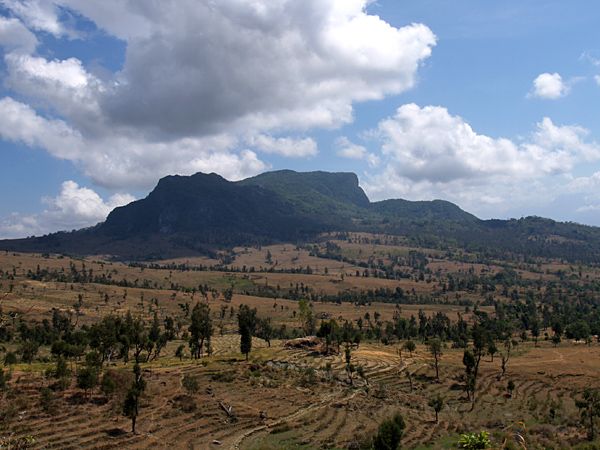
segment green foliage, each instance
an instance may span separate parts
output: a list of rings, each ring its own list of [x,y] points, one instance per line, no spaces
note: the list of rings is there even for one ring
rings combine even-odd
[[[435,397],[431,398],[428,402],[428,406],[429,406],[434,410],[436,418],[436,424],[438,421],[438,416],[439,412],[443,409],[445,403],[445,399],[438,393]]]
[[[492,445],[489,437],[489,433],[482,431],[478,433],[466,433],[461,435],[457,444],[459,448],[469,450],[474,450],[491,448]]]
[[[131,419],[132,421],[132,433],[135,433],[136,420],[139,413],[139,404],[140,398],[146,387],[146,383],[142,375],[140,366],[136,363],[133,369],[134,375],[134,379],[126,395],[123,405],[123,415]]]
[[[39,344],[32,340],[27,340],[21,344],[20,349],[19,347],[19,352],[21,356],[21,361],[25,363],[31,363],[37,354],[39,349]]]
[[[395,450],[399,449],[402,436],[404,431],[405,425],[404,421],[401,415],[398,413],[393,416],[393,418],[384,420],[380,425],[377,433],[373,440],[373,450]]]
[[[48,413],[52,413],[54,410],[54,403],[55,397],[54,393],[51,389],[47,387],[43,387],[40,392],[40,405],[44,411],[44,412]]]
[[[185,354],[185,346],[182,344],[180,344],[177,348],[175,354],[175,356],[182,360]]]
[[[15,353],[10,351],[6,353],[4,359],[4,366],[8,366],[12,365],[17,364],[17,357]]]
[[[256,309],[252,309],[246,305],[241,304],[239,309],[238,316],[238,328],[240,335],[240,352],[245,355],[247,360],[252,347],[252,337],[255,333],[257,322]]]
[[[199,381],[197,376],[187,374],[183,376],[182,381],[182,385],[189,395],[197,393],[199,390]]]
[[[0,391],[5,390],[7,387],[7,383],[10,379],[12,374],[8,371],[3,371],[5,370],[0,369]]]
[[[87,392],[87,391],[91,390],[97,386],[98,382],[98,370],[93,367],[89,367],[85,366],[87,367],[80,368],[77,374],[77,386]]]
[[[403,349],[407,350],[411,355],[416,349],[416,344],[411,340],[407,340],[403,345]]]
[[[582,394],[582,398],[576,401],[576,405],[580,411],[580,416],[583,424],[586,426],[589,440],[594,440],[596,435],[595,424],[596,419],[600,416],[600,390],[596,389],[586,388]]]
[[[106,371],[102,377],[100,388],[102,393],[107,397],[109,397],[113,395],[117,388],[117,381],[114,376],[114,372],[110,371]]]
[[[192,357],[196,359],[201,357],[205,343],[209,349],[210,347],[210,342],[213,332],[213,327],[208,304],[198,302],[192,310],[191,319],[191,324],[189,327],[190,336],[189,341],[189,345]]]

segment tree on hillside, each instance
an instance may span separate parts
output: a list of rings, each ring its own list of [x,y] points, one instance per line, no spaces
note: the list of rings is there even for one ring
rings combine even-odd
[[[465,348],[463,356],[463,364],[465,367],[465,391],[467,395],[467,398],[470,402],[474,394],[476,382],[474,372],[476,362],[473,354],[471,350]]]
[[[437,395],[429,400],[428,405],[429,406],[433,408],[435,413],[435,420],[437,424],[439,420],[439,413],[443,408],[445,401],[443,397],[438,393]]]
[[[240,335],[240,352],[245,355],[246,360],[247,360],[252,347],[252,337],[255,333],[257,322],[256,309],[252,309],[246,305],[240,305],[238,313],[238,328]]]
[[[411,357],[412,357],[412,353],[416,350],[416,345],[414,341],[410,340],[408,340],[403,344],[403,348],[408,351],[409,351]]]
[[[340,328],[334,318],[329,320],[323,320],[320,325],[320,327],[316,334],[319,337],[325,339],[325,353],[328,354],[331,346],[334,342],[338,342],[338,346],[341,338]]]
[[[594,440],[596,435],[595,428],[595,422],[598,417],[600,417],[600,391],[596,389],[586,388],[583,393],[581,399],[576,401],[576,405],[580,411],[580,416],[588,431],[588,438],[590,441]]]
[[[316,330],[316,321],[313,310],[312,306],[307,299],[302,299],[298,301],[299,311],[299,315],[302,327],[306,335],[314,335]]]
[[[494,355],[498,353],[498,349],[495,342],[492,340],[488,343],[487,352],[491,357],[491,362],[495,361],[494,360]]]
[[[266,341],[269,348],[271,345],[271,340],[275,333],[272,323],[270,318],[257,318],[257,325],[256,336]]]
[[[397,412],[391,419],[387,419],[382,422],[379,427],[376,435],[373,439],[373,450],[395,450],[399,449],[402,436],[404,431],[405,425],[404,421],[401,415]]]
[[[139,411],[139,401],[142,394],[146,387],[146,383],[142,376],[140,365],[136,363],[133,369],[134,375],[134,379],[126,395],[123,406],[123,414],[132,420],[132,433],[135,433],[136,422]]]
[[[512,349],[514,345],[512,340],[509,338],[507,338],[504,343],[504,349],[501,353],[501,373],[497,379],[501,379],[505,374],[508,361],[510,358]]]
[[[442,343],[439,338],[436,338],[429,340],[428,345],[429,350],[434,359],[434,365],[436,373],[436,379],[439,383],[439,362],[441,358],[442,354]]]
[[[210,316],[210,309],[208,305],[204,303],[197,303],[195,307],[193,308],[191,316],[191,324],[189,327],[190,336],[189,345],[192,358],[197,359],[201,357],[204,345],[208,348],[210,348],[210,342],[213,331],[212,320]]]

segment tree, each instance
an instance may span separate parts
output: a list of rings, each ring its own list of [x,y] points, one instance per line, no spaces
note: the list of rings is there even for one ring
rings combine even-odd
[[[98,371],[95,367],[87,366],[80,369],[77,374],[77,385],[81,390],[82,388],[87,396],[89,390],[91,396],[91,391],[98,383]]]
[[[345,351],[346,371],[351,385],[353,385],[353,374],[355,370],[354,366],[351,362],[351,348],[349,344],[346,344]]]
[[[568,338],[578,340],[585,340],[589,337],[591,332],[588,323],[583,320],[578,320],[568,325],[565,333]]]
[[[474,397],[474,393],[476,384],[475,373],[474,373],[476,362],[475,357],[470,349],[465,349],[463,356],[463,364],[465,367],[465,391],[467,395],[468,400],[470,400]]]
[[[397,412],[391,419],[387,419],[382,422],[379,427],[376,435],[373,439],[373,450],[395,450],[399,449],[401,439],[404,431],[405,425],[404,421],[401,415]]]
[[[313,311],[312,305],[305,299],[301,299],[299,302],[299,316],[301,321],[302,327],[306,335],[314,335],[316,330],[316,322]]]
[[[438,417],[439,413],[443,408],[445,401],[443,397],[438,393],[437,395],[429,400],[428,405],[429,406],[433,408],[435,412],[435,420],[437,424],[438,422]]]
[[[488,353],[491,357],[491,362],[495,361],[494,360],[494,355],[499,352],[495,342],[492,339],[488,345],[487,351]]]
[[[182,344],[180,344],[177,348],[175,354],[176,358],[177,356],[181,362],[184,356],[184,352],[185,346]]]
[[[100,388],[103,394],[107,397],[111,396],[115,391],[117,387],[117,382],[115,378],[114,372],[110,371],[106,371],[103,376],[101,381]]]
[[[252,337],[255,332],[257,320],[256,313],[256,309],[252,309],[246,305],[240,305],[238,316],[238,327],[240,335],[240,352],[245,355],[247,361],[252,347]]]
[[[210,309],[208,305],[204,303],[197,303],[193,309],[191,315],[191,324],[188,329],[190,333],[189,344],[192,358],[197,359],[201,357],[204,345],[206,341],[209,348],[211,338],[213,331],[212,320],[210,316]]]
[[[579,409],[582,422],[586,425],[588,433],[588,440],[595,440],[595,419],[600,416],[600,390],[588,388],[586,388],[582,395],[582,399],[576,401],[576,405]]]
[[[511,355],[511,351],[513,347],[513,343],[509,337],[505,341],[504,346],[504,350],[501,354],[501,373],[498,379],[500,379],[505,375],[506,371],[506,367],[509,359]]]
[[[411,357],[412,357],[412,353],[416,350],[416,345],[413,340],[408,340],[403,344],[403,348],[408,351],[409,351]]]
[[[434,359],[434,365],[436,373],[436,379],[439,383],[439,362],[441,358],[442,354],[442,344],[440,338],[436,338],[429,340],[428,345],[429,350]]]
[[[132,433],[135,433],[136,422],[139,411],[139,401],[142,394],[146,387],[146,383],[142,376],[141,369],[138,363],[136,363],[133,369],[134,375],[134,379],[126,395],[123,406],[123,415],[124,415],[132,420]]]
[[[257,327],[256,336],[266,341],[269,348],[271,345],[271,340],[274,334],[274,329],[271,322],[271,318],[258,318],[257,321]]]
[[[329,320],[323,320],[320,325],[320,327],[316,334],[319,337],[325,339],[325,353],[329,354],[330,347],[335,340],[339,343],[340,337],[340,329],[335,319],[331,319]]]
[[[539,322],[536,320],[532,323],[531,328],[531,332],[534,339],[534,346],[537,347],[538,345],[538,340],[540,333],[540,329]]]
[[[5,390],[7,387],[7,383],[10,378],[11,378],[11,372],[7,370],[6,373],[4,370],[0,369],[0,391]]]
[[[31,340],[27,340],[21,344],[21,347],[19,348],[19,352],[21,355],[21,361],[27,363],[32,363],[39,350],[39,346],[37,342]]]
[[[14,352],[10,352],[10,351],[6,353],[4,359],[4,366],[8,366],[17,364],[17,358]]]
[[[507,390],[510,397],[512,398],[515,387],[515,384],[513,380],[509,380],[507,384]]]

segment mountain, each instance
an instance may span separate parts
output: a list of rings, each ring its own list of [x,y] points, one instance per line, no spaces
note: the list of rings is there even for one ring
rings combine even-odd
[[[361,231],[402,235],[419,245],[437,248],[457,247],[491,256],[516,255],[541,256],[595,262],[600,260],[600,228],[531,217],[515,220],[482,220],[449,202],[440,200],[424,201],[390,200],[371,202],[360,187],[357,176],[353,173],[299,172],[283,170],[263,174],[237,182],[230,182],[218,175],[198,173],[191,176],[168,176],[161,179],[153,191],[145,198],[113,210],[104,222],[90,228],[68,233],[62,232],[34,238],[0,241],[0,250],[109,255],[123,259],[150,259],[210,253],[218,248],[276,242],[301,242],[313,239],[322,232],[337,231]]]

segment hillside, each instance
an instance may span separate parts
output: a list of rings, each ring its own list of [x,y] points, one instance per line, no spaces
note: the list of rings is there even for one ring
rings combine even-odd
[[[149,259],[210,253],[218,248],[279,242],[301,242],[311,239],[324,232],[363,231],[407,236],[414,244],[438,248],[457,247],[491,256],[520,255],[551,257],[592,262],[600,260],[600,228],[531,217],[515,220],[481,220],[449,202],[439,200],[427,201],[388,200],[371,203],[359,185],[357,176],[351,173],[299,172],[286,170],[266,173],[237,182],[228,181],[218,175],[197,173],[191,176],[168,176],[160,180],[154,190],[145,198],[113,210],[105,221],[92,228],[69,233],[56,233],[42,237],[0,241],[0,250],[109,255],[123,259]]]

